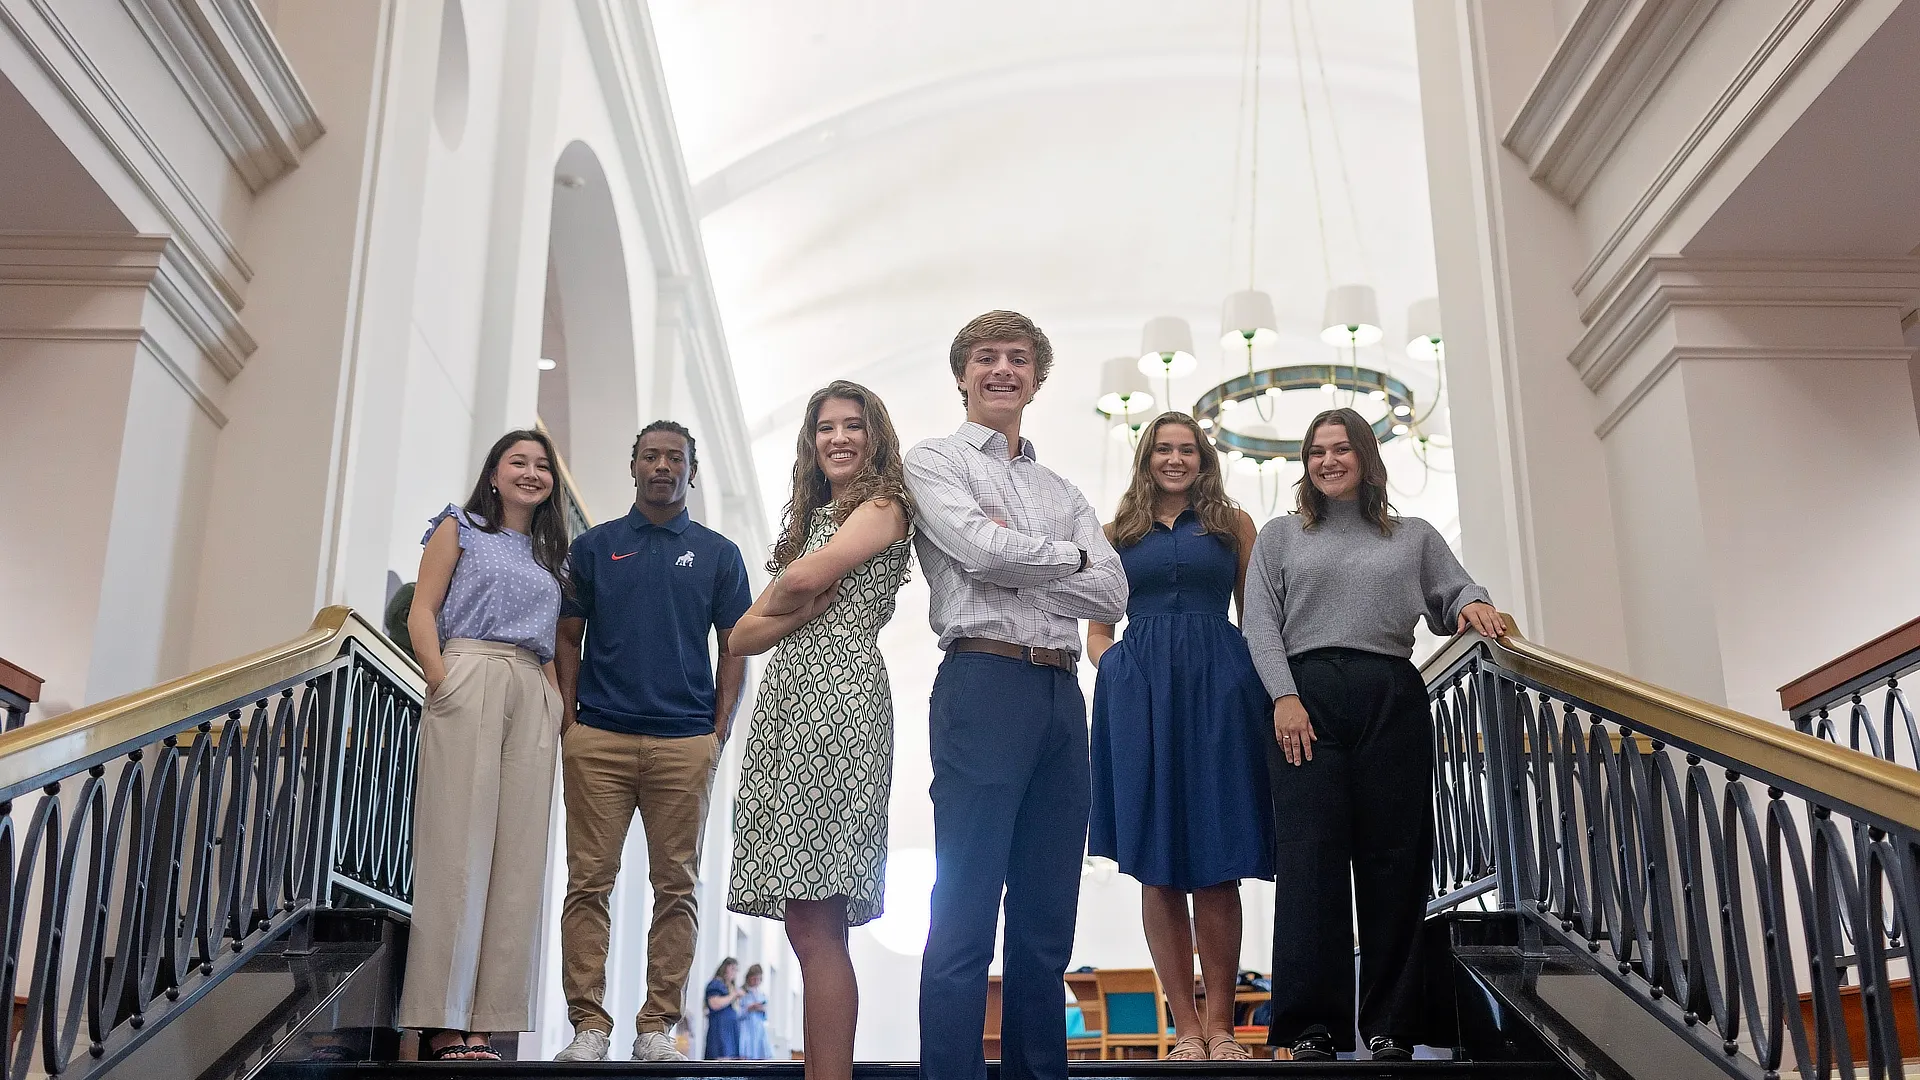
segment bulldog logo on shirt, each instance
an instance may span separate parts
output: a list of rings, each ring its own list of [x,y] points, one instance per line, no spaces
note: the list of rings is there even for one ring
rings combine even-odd
[[[690,567],[694,564],[695,554],[692,550],[688,550],[676,559],[675,565],[679,567]]]

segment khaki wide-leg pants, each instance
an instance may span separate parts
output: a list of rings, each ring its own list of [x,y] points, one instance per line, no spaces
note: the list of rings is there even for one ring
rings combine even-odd
[[[534,961],[542,918],[543,884],[561,700],[531,651],[500,643],[454,638],[443,648],[448,674],[423,709],[414,815],[414,905],[398,1024],[408,1028],[443,1028],[480,1032],[532,1030],[536,984]]]
[[[569,879],[561,917],[562,985],[575,1031],[591,1028],[610,1034],[614,1025],[604,1006],[610,927],[609,897],[621,865],[622,852],[634,813],[638,810],[646,837],[654,907],[647,945],[647,997],[636,1018],[636,1033],[669,1032],[679,1020],[697,934],[696,900],[701,840],[720,747],[715,735],[669,737],[611,732],[577,722],[568,731],[561,750]]]

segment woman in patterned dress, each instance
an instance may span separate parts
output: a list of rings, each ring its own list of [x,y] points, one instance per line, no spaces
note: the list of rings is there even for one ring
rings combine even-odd
[[[803,973],[807,1080],[850,1079],[858,998],[846,931],[882,913],[892,746],[892,708],[887,672],[876,641],[908,572],[911,509],[897,436],[881,400],[857,384],[837,380],[813,395],[801,430],[784,528],[768,568],[777,576],[730,633],[729,651],[752,656],[779,645],[760,682],[736,804],[729,909],[746,914],[783,920]]]

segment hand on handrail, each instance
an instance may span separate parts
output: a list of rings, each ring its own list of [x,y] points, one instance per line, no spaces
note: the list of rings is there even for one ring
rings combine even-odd
[[[1504,640],[1510,631],[1511,621],[1486,601],[1476,601],[1465,606],[1459,614],[1457,630],[1462,633],[1472,630],[1492,639]]]

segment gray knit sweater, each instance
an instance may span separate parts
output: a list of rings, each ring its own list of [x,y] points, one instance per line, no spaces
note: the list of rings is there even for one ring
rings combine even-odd
[[[1411,656],[1417,621],[1424,613],[1433,632],[1448,637],[1455,631],[1460,611],[1470,602],[1491,600],[1487,591],[1473,582],[1437,531],[1422,518],[1403,517],[1389,539],[1360,515],[1357,502],[1329,501],[1329,516],[1309,532],[1298,514],[1274,518],[1261,529],[1253,549],[1246,581],[1243,626],[1255,665],[1269,694],[1276,699],[1297,693],[1287,658],[1322,647],[1343,647],[1405,658]]]

